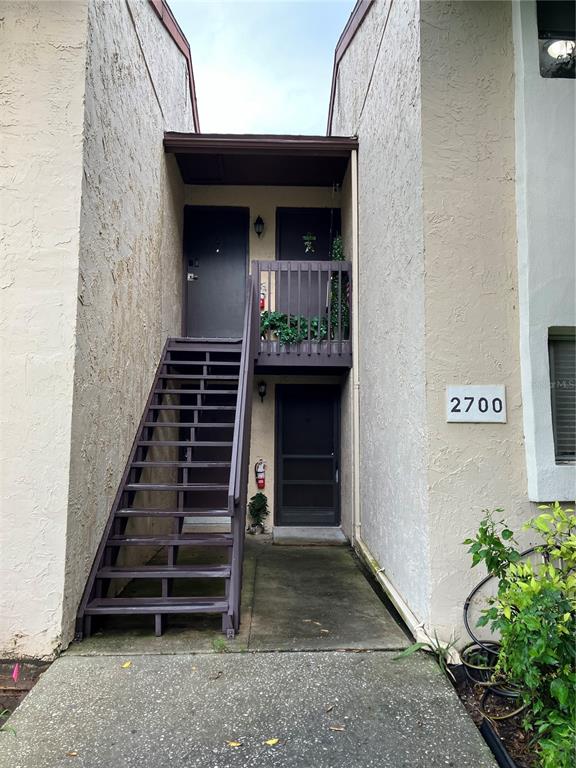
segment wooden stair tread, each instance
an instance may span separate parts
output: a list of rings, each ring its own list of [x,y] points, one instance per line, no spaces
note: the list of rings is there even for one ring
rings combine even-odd
[[[130,491],[210,491],[228,491],[228,484],[214,483],[130,483],[125,485],[125,490]]]
[[[211,517],[209,516],[220,517],[231,516],[228,508],[201,507],[195,508],[187,507],[179,509],[170,508],[166,509],[158,508],[123,508],[116,511],[116,516],[125,517],[149,516],[166,517],[191,517],[200,516]]]
[[[174,404],[161,404],[159,405],[151,405],[148,410],[213,410],[236,411],[236,405],[216,405],[192,404],[188,405]]]
[[[213,342],[204,342],[194,340],[186,342],[170,342],[166,350],[168,352],[225,352],[241,354],[241,340],[222,343]]]
[[[187,360],[172,359],[163,361],[162,365],[185,366],[208,367],[230,367],[239,368],[239,361],[231,360],[227,361],[217,360]]]
[[[178,468],[209,468],[231,468],[231,462],[221,461],[164,461],[149,460],[147,461],[134,461],[131,463],[131,467],[141,468],[150,467],[163,467],[167,468],[171,467]]]
[[[136,579],[147,578],[151,579],[166,578],[229,578],[231,569],[229,565],[202,566],[198,565],[178,566],[149,566],[103,567],[97,571],[97,578],[104,579]]]
[[[228,609],[228,602],[223,598],[181,597],[151,598],[139,598],[95,598],[87,604],[85,612],[90,615],[102,614],[106,615],[172,613],[225,613]]]
[[[185,374],[161,373],[158,378],[161,379],[172,379],[193,380],[204,379],[202,380],[225,381],[235,381],[239,380],[239,375],[231,374]]]
[[[230,441],[187,441],[165,440],[144,440],[137,443],[140,446],[160,447],[165,446],[181,446],[186,447],[190,446],[195,447],[231,447],[233,443]]]
[[[173,389],[160,389],[154,389],[154,394],[190,394],[199,395],[197,394],[206,395],[237,395],[237,389],[227,390],[219,389],[221,390],[192,389],[179,388]]]
[[[174,546],[184,546],[188,545],[201,546],[230,546],[233,541],[232,534],[226,533],[187,533],[183,534],[135,534],[113,535],[108,540],[108,545],[121,546],[143,546],[147,545]]]
[[[208,428],[225,428],[229,429],[234,427],[234,422],[187,422],[188,427],[193,428],[205,429]],[[154,421],[155,422],[146,422],[145,426],[161,428],[161,427],[170,425],[179,427],[184,425],[180,422],[169,422],[171,423]]]

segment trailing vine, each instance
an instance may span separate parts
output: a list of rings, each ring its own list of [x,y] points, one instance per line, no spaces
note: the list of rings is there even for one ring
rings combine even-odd
[[[330,318],[331,338],[338,338],[340,327],[342,339],[348,339],[350,332],[349,282],[349,278],[347,273],[341,272],[341,284],[339,292],[339,274],[334,272],[331,276]],[[340,262],[345,260],[342,236],[339,235],[333,239],[331,254],[332,261],[336,261]]]

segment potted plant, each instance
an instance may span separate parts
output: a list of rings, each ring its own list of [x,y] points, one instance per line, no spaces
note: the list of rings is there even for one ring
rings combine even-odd
[[[265,532],[265,528],[264,523],[265,519],[269,514],[268,501],[266,495],[261,492],[257,492],[249,501],[248,509],[252,522],[247,531],[252,534],[261,534]]]

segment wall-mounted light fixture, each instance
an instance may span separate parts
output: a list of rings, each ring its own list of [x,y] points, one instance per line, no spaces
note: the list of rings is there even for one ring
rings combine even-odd
[[[574,55],[575,47],[575,40],[554,40],[547,44],[546,48],[548,55],[557,61],[562,62],[567,61]]]
[[[254,222],[254,229],[259,239],[262,235],[264,230],[264,222],[261,216],[258,216]]]
[[[260,381],[258,384],[258,393],[260,397],[262,403],[263,403],[267,390],[267,385],[265,381]]]

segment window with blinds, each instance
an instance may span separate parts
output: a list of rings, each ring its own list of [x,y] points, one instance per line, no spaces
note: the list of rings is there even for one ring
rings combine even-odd
[[[575,329],[564,329],[555,331],[551,328],[549,336],[549,347],[551,403],[556,462],[576,461],[576,340]]]

